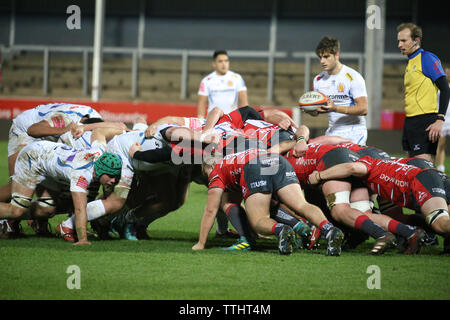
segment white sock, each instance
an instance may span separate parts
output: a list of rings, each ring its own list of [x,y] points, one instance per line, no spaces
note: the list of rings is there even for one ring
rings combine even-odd
[[[102,200],[94,200],[96,201],[89,202],[86,209],[87,215],[87,220],[90,221],[94,220],[106,214],[106,213]],[[74,229],[76,218],[74,213],[70,218],[62,222],[62,226],[69,228]]]
[[[445,166],[443,165],[438,165],[436,169],[442,172],[445,172]]]

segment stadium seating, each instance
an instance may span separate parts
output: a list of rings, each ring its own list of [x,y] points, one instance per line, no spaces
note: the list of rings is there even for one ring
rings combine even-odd
[[[202,78],[212,71],[211,59],[190,58],[188,68],[188,75],[187,98],[183,100],[180,96],[181,80],[181,58],[145,57],[139,60],[138,91],[136,101],[173,102],[196,103],[198,86]],[[305,66],[302,60],[294,61],[277,60],[275,66],[274,96],[272,101],[267,101],[267,61],[263,59],[250,60],[246,59],[233,59],[231,63],[231,70],[240,73],[246,82],[250,104],[254,105],[281,106],[295,106],[298,98],[303,92]],[[23,96],[43,97],[43,55],[38,53],[23,53],[8,61],[3,64],[1,93],[5,96]],[[75,55],[51,54],[49,74],[48,96],[55,98],[87,98],[83,94],[83,60],[81,54]],[[125,100],[133,99],[132,92],[132,59],[128,56],[105,56],[103,61],[102,82],[102,99]],[[403,110],[403,79],[404,65],[397,63],[390,63],[384,65],[383,82],[383,92],[382,109],[386,110],[399,111]],[[304,115],[303,120],[305,124],[315,127],[327,127],[326,117],[312,117]],[[319,64],[313,61],[311,68],[311,77],[321,71]],[[89,87],[91,80],[92,57],[89,62]],[[353,63],[347,63],[352,67],[357,69],[357,65]]]

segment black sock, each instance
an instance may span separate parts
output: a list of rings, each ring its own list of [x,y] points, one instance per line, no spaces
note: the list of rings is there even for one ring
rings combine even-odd
[[[294,227],[299,221],[299,220],[295,218],[288,213],[283,209],[282,208],[278,208],[273,214],[271,212],[271,218],[278,222]]]
[[[395,220],[391,220],[388,225],[388,230],[391,232],[401,236],[407,239],[409,239],[414,233],[416,229],[412,226],[401,223]]]
[[[366,233],[376,239],[380,238],[380,237],[385,235],[388,232],[385,230],[380,226],[375,223],[371,220],[365,215],[360,215],[355,221],[354,228],[362,231]]]
[[[279,236],[281,232],[281,231],[285,225],[286,224],[280,223],[276,223],[278,224],[274,225],[273,229],[273,233],[278,239],[279,237]]]
[[[323,221],[319,227],[319,228],[323,236],[326,237],[329,232],[333,226],[334,225],[330,222],[326,220],[324,222]]]
[[[240,237],[244,237],[248,239],[248,240],[251,239],[251,229],[244,209],[239,205],[232,205],[228,210],[226,214],[231,224],[236,230],[238,233]]]

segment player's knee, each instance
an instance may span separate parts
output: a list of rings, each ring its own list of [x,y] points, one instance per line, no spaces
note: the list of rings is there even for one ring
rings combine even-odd
[[[430,214],[426,216],[426,223],[432,227],[436,232],[441,233],[446,233],[446,234],[450,233],[450,220],[448,211],[445,209],[435,209],[437,210],[433,210]]]
[[[24,196],[18,193],[14,192],[11,196],[11,200],[10,204],[13,212],[22,212],[21,214],[30,208],[32,199],[31,197]]]
[[[328,194],[325,196],[328,208],[331,210],[337,205],[348,207],[350,204],[350,191],[341,191],[337,192]]]

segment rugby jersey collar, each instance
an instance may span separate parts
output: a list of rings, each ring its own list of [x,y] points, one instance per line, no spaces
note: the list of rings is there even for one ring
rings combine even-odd
[[[419,48],[419,49],[410,55],[409,54],[408,59],[411,59],[415,57],[420,53],[424,52],[425,51],[421,48]]]

